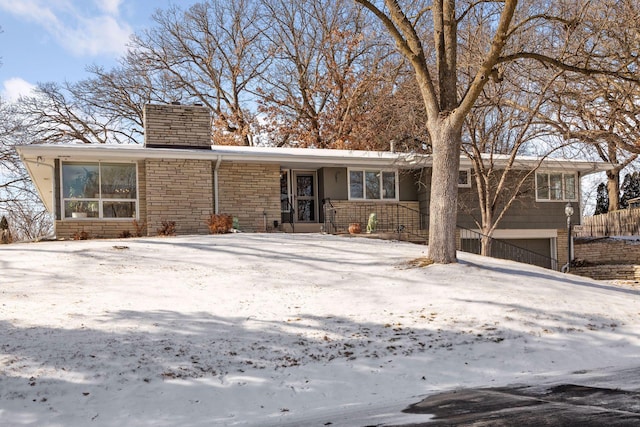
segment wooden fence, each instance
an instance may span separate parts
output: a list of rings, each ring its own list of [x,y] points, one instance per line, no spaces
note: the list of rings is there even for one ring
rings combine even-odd
[[[621,236],[640,236],[640,208],[629,208],[598,215],[582,218],[582,224],[574,227],[574,237],[598,237]]]

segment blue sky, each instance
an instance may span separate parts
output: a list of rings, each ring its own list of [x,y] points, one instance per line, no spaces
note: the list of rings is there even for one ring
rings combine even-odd
[[[77,81],[88,76],[85,70],[88,65],[96,64],[111,68],[125,52],[130,35],[150,26],[152,13],[159,8],[164,9],[173,4],[185,9],[199,0],[0,0],[0,26],[3,31],[0,35],[0,96],[4,99],[14,99],[28,91],[34,85],[41,82]]]

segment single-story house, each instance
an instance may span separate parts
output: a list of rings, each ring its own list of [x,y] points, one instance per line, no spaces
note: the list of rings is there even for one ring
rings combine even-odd
[[[345,232],[349,223],[358,222],[365,228],[372,213],[376,214],[378,231],[410,232],[427,236],[432,157],[425,155],[385,152],[290,148],[246,147],[211,145],[211,113],[203,106],[151,104],[145,107],[145,145],[28,145],[17,148],[46,208],[55,216],[55,233],[58,238],[69,238],[81,231],[93,237],[115,237],[140,230],[145,235],[155,235],[164,222],[175,222],[176,234],[208,233],[207,219],[214,213],[229,214],[235,218],[241,231]],[[580,177],[607,169],[606,164],[583,161],[546,159],[541,165],[501,223],[494,237],[505,239],[554,259],[562,258],[567,238],[565,207],[568,201],[576,208],[575,223],[580,219]],[[458,225],[470,229],[478,229],[473,220],[473,202],[476,198],[471,163],[462,156],[460,169],[459,198],[466,209],[459,210]],[[540,160],[521,158],[516,168],[529,171],[538,166]]]

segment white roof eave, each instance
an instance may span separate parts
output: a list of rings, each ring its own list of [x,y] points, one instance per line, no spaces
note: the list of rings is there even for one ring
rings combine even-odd
[[[335,150],[293,149],[261,149],[253,147],[227,147],[221,148],[214,146],[212,150],[198,149],[146,148],[137,146],[59,145],[55,146],[35,145],[18,147],[21,157],[34,159],[38,157],[49,159],[53,158],[79,160],[128,160],[132,161],[148,159],[194,159],[232,161],[274,163],[283,164],[292,163],[319,166],[325,165],[374,166],[413,168],[421,167],[429,163],[426,156],[399,153]]]
[[[48,210],[52,213],[54,205],[53,199],[54,165],[56,159],[78,161],[136,161],[148,159],[192,159],[278,164],[287,168],[350,167],[369,167],[413,169],[432,166],[432,157],[428,155],[401,153],[319,149],[221,146],[213,146],[209,149],[150,148],[137,145],[28,145],[15,147],[29,172],[40,196]],[[557,159],[546,159],[540,164],[540,159],[528,158],[518,158],[514,165],[518,169],[529,169],[540,166],[540,170],[551,171],[574,171],[584,175],[611,170],[614,166],[607,163]],[[468,168],[472,166],[468,158],[461,156],[460,163],[461,168]],[[507,164],[507,158],[493,158],[494,163],[498,166]]]
[[[583,176],[595,173],[603,172],[615,168],[615,165],[608,163],[592,161],[565,159],[548,158],[544,159],[532,157],[517,157],[512,168],[516,170],[530,170],[535,168],[541,171],[556,171],[579,172]],[[507,165],[509,160],[509,156],[498,156],[490,160],[498,169]],[[470,159],[466,157],[461,157],[460,164],[460,168],[471,168],[473,165]]]

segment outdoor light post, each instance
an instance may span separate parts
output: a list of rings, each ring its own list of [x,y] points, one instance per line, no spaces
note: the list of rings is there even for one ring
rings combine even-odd
[[[570,203],[567,203],[565,207],[565,214],[567,218],[567,231],[568,235],[567,242],[568,247],[567,250],[568,257],[567,259],[566,272],[569,272],[571,264],[572,259],[571,252],[572,241],[571,230],[571,218],[574,212],[574,209]]]

